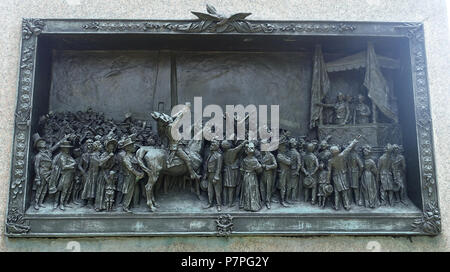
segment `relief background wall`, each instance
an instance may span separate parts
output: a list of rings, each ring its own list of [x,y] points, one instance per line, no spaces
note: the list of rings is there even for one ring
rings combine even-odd
[[[399,0],[393,1],[371,0],[347,0],[343,1],[325,0],[272,0],[268,1],[236,0],[221,1],[217,0],[158,0],[0,0],[0,23],[2,27],[0,34],[0,177],[0,251],[65,251],[68,242],[75,241],[80,243],[82,251],[195,251],[335,251],[366,251],[376,249],[387,251],[450,251],[450,161],[450,106],[449,92],[450,64],[449,33],[445,0]],[[219,12],[229,14],[235,12],[252,12],[250,20],[311,20],[358,21],[420,22],[424,24],[430,94],[433,123],[436,164],[442,222],[442,233],[436,237],[362,237],[340,236],[306,237],[233,237],[228,239],[212,237],[157,237],[121,238],[43,239],[5,238],[4,227],[10,170],[14,115],[16,99],[22,18],[62,18],[159,19],[194,19],[190,11],[204,11],[206,2],[215,6]]]

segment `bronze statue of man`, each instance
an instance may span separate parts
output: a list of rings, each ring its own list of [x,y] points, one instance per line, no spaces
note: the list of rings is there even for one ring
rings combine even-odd
[[[289,203],[293,204],[296,200],[297,193],[300,177],[300,172],[302,164],[302,159],[300,154],[297,150],[297,141],[294,137],[289,140],[290,151],[289,149],[288,154],[291,160],[290,170],[290,174],[289,178],[287,182],[287,188],[286,199]]]
[[[319,106],[331,108],[334,110],[334,124],[341,125],[347,124],[349,120],[350,114],[349,106],[348,103],[345,98],[344,94],[340,91],[337,96],[337,100],[335,104],[317,103],[318,107]]]
[[[37,211],[41,207],[46,207],[42,204],[47,193],[52,170],[52,154],[60,145],[61,141],[49,148],[45,140],[37,133],[33,134],[34,147],[38,152],[34,159],[34,165],[35,175],[33,187],[35,191],[35,202],[34,207]]]
[[[305,175],[303,182],[304,194],[304,200],[308,202],[310,193],[311,193],[311,205],[315,205],[316,201],[317,189],[317,178],[316,174],[319,167],[319,163],[317,158],[314,152],[314,143],[307,143],[307,153],[303,156],[302,170]]]
[[[69,141],[65,140],[59,145],[60,153],[53,159],[51,176],[49,184],[49,193],[54,195],[54,210],[58,207],[63,211],[69,200],[70,194],[69,194],[72,184],[75,171],[76,161],[70,156],[70,150],[73,146],[71,145]]]
[[[360,201],[360,177],[364,166],[362,160],[355,149],[352,149],[348,157],[348,167],[350,174],[350,193],[352,197],[354,200],[355,204],[360,205],[364,204]]]
[[[183,150],[182,145],[181,139],[176,139],[172,134],[172,129],[176,127],[183,117],[185,111],[182,111],[174,117],[169,116],[165,114],[157,112],[153,112],[152,115],[153,118],[158,121],[158,130],[162,130],[162,134],[168,139],[169,150],[169,154],[167,160],[168,166],[177,155],[186,165],[190,175],[190,179],[199,180],[200,176],[193,170],[192,162],[187,153]]]
[[[223,175],[224,197],[224,205],[227,199],[229,207],[232,207],[234,202],[234,194],[238,181],[239,177],[239,158],[238,156],[243,147],[246,143],[246,140],[237,146],[233,148],[231,142],[225,139],[221,144],[223,152]]]
[[[96,184],[98,177],[99,172],[100,154],[99,150],[101,146],[100,146],[91,139],[86,140],[86,152],[82,156],[83,164],[87,165],[87,169],[84,181],[81,197],[83,201],[83,206],[88,205],[88,207],[93,207],[94,205]]]
[[[121,158],[122,167],[123,173],[123,191],[124,196],[122,206],[123,211],[127,212],[131,212],[130,207],[131,202],[133,198],[137,182],[144,177],[144,173],[136,169],[138,164],[134,153],[135,151],[134,141],[129,137],[122,143],[122,147],[125,152]]]
[[[343,200],[343,205],[346,210],[350,210],[350,204],[348,194],[349,186],[347,178],[347,156],[350,152],[355,146],[358,142],[360,135],[359,135],[351,142],[352,143],[348,146],[341,152],[338,146],[332,146],[330,149],[332,156],[328,163],[329,169],[329,173],[332,178],[334,188],[335,196],[335,209],[338,210],[341,196]]]
[[[395,194],[396,195],[398,200],[405,205],[408,205],[406,201],[406,189],[405,180],[406,162],[404,157],[401,153],[400,148],[397,144],[394,144],[392,148],[393,150],[392,159],[392,163],[391,167],[392,171],[394,184],[396,185]]]
[[[280,190],[280,204],[285,207],[286,207],[290,206],[284,201],[286,200],[287,186],[288,179],[290,178],[290,167],[292,163],[290,156],[287,154],[286,149],[287,141],[282,135],[280,138],[278,153],[277,156],[277,163],[279,167],[278,189]]]
[[[207,179],[208,187],[208,205],[204,208],[209,208],[213,207],[213,201],[215,195],[217,211],[221,211],[222,199],[221,201],[222,187],[222,169],[223,157],[220,151],[220,145],[219,141],[215,139],[211,141],[210,152],[206,161],[206,172],[202,179]]]
[[[114,153],[116,149],[117,145],[117,141],[113,138],[108,138],[105,143],[105,151],[100,156],[99,166],[100,170],[98,179],[97,180],[96,192],[95,201],[95,210],[97,211],[106,210],[105,196],[106,184],[109,173],[116,165],[115,155]]]
[[[371,111],[370,107],[366,104],[365,103],[365,98],[363,95],[359,94],[358,97],[358,103],[355,108],[354,113],[354,120],[356,124],[368,124],[370,119]]]
[[[262,153],[261,164],[263,172],[262,173],[262,178],[260,184],[261,199],[269,210],[271,207],[271,199],[273,191],[273,184],[275,180],[275,176],[274,175],[277,168],[277,162],[274,155],[269,151],[263,151]]]
[[[72,195],[72,199],[73,203],[77,205],[81,204],[81,192],[83,184],[84,176],[86,175],[86,171],[83,167],[82,152],[80,148],[75,148],[73,151],[73,156],[76,162],[76,167],[74,177],[74,182],[71,195]]]
[[[393,149],[391,144],[387,144],[385,148],[385,152],[378,160],[378,167],[379,175],[378,177],[380,185],[380,199],[383,206],[388,204],[392,206],[394,199],[394,189],[395,185],[393,180],[392,171],[392,155]]]

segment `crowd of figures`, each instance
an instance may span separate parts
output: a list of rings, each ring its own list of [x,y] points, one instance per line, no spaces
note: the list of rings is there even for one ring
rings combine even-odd
[[[141,183],[149,210],[155,210],[157,206],[154,194],[154,186],[165,175],[185,174],[185,179],[191,180],[195,191],[200,196],[200,189],[207,192],[208,202],[203,208],[216,207],[219,212],[226,205],[248,211],[258,211],[265,206],[269,210],[274,202],[283,207],[295,206],[301,200],[320,207],[331,206],[338,210],[341,206],[348,210],[353,205],[375,208],[384,205],[394,205],[399,202],[406,204],[405,160],[399,145],[387,145],[382,156],[375,160],[371,147],[366,145],[356,149],[359,136],[344,147],[329,144],[330,137],[321,140],[292,137],[289,131],[281,130],[278,151],[260,151],[260,141],[211,140],[205,149],[202,140],[196,144],[175,140],[167,133],[180,116],[173,117],[160,113],[153,113],[152,117],[158,122],[158,135],[154,134],[149,123],[134,119],[130,114],[121,122],[117,122],[89,109],[85,112],[50,113],[40,118],[39,129],[42,137],[37,133],[32,136],[35,150],[33,191],[35,191],[33,205],[36,210],[44,206],[45,201],[62,210],[73,205],[85,206],[100,211],[111,211],[119,208],[128,213],[139,196],[138,190]],[[172,171],[176,167],[187,170]]]

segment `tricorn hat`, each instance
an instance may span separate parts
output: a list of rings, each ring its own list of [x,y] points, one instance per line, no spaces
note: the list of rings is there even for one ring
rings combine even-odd
[[[42,141],[46,141],[38,134],[40,133],[36,133],[32,135],[33,145],[35,149],[37,146],[38,142]]]

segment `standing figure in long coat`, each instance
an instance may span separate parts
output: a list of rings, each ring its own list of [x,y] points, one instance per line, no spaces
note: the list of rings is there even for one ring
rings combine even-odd
[[[74,181],[71,194],[72,196],[72,200],[74,204],[78,205],[80,204],[81,196],[81,192],[83,184],[84,177],[86,174],[85,170],[82,166],[83,161],[81,149],[76,147],[73,151],[73,155],[76,162],[76,167],[74,177]]]
[[[88,168],[83,189],[81,198],[83,199],[85,205],[88,203],[89,207],[93,207],[94,203],[96,189],[96,185],[99,174],[100,154],[99,150],[100,146],[94,142],[87,143],[88,160]]]
[[[261,161],[263,172],[261,181],[260,186],[261,197],[267,208],[270,209],[271,207],[271,199],[273,191],[273,184],[275,180],[275,172],[277,168],[277,163],[274,155],[269,151],[263,151],[263,155]]]
[[[333,123],[339,125],[343,125],[347,124],[349,120],[350,114],[349,106],[345,96],[342,92],[339,92],[337,96],[337,100],[335,104],[332,104],[318,103],[315,105],[319,106],[331,108],[334,110],[334,118]]]
[[[106,150],[100,157],[100,161],[99,165],[100,169],[99,177],[97,181],[96,191],[95,204],[95,210],[97,211],[106,210],[105,196],[106,182],[110,172],[116,164],[114,153],[118,142],[114,139],[108,139],[105,143]]]
[[[317,177],[316,173],[317,173],[319,167],[319,163],[317,158],[314,153],[314,143],[307,143],[307,152],[303,158],[302,169],[305,175],[303,182],[304,193],[304,197],[305,202],[309,200],[309,194],[311,191],[311,205],[315,205],[316,201],[317,191]]]
[[[378,172],[375,161],[370,157],[371,153],[371,149],[370,146],[366,146],[363,148],[364,160],[364,169],[361,178],[361,194],[364,199],[364,206],[366,207],[375,208],[378,204],[378,189],[377,182]]]
[[[122,148],[121,144],[118,145],[119,149],[119,150],[116,155],[115,158],[118,163],[117,166],[117,174],[116,172],[117,177],[117,181],[115,199],[115,203],[116,207],[121,206],[123,201],[124,195],[123,190],[124,192],[124,171],[122,163],[120,163],[126,153],[125,151],[120,148]]]
[[[392,167],[393,180],[396,187],[395,193],[397,197],[397,199],[401,201],[404,205],[408,205],[406,201],[406,189],[405,180],[406,162],[404,157],[401,153],[400,148],[398,145],[394,144],[392,148],[393,150],[392,163],[391,167]]]
[[[221,200],[222,188],[222,172],[223,156],[220,150],[220,142],[215,139],[211,141],[210,150],[206,162],[206,172],[202,179],[207,181],[208,201],[208,205],[204,208],[209,208],[213,207],[213,201],[215,196],[216,202],[217,211],[221,211],[222,199]]]
[[[126,153],[121,157],[122,161],[123,177],[124,178],[123,185],[123,193],[124,195],[122,207],[123,211],[127,212],[131,212],[130,207],[131,202],[133,198],[136,185],[138,181],[144,177],[144,172],[137,170],[136,167],[138,167],[138,163],[134,153],[135,151],[134,141],[130,138],[126,138],[122,145],[122,146]]]
[[[288,203],[294,203],[296,199],[297,193],[300,177],[300,172],[302,164],[302,159],[300,154],[297,150],[297,141],[294,137],[289,140],[290,149],[288,153],[291,160],[290,169],[290,175],[288,179],[287,186],[286,200],[288,200]]]
[[[242,186],[243,189],[241,193],[242,195],[241,199],[242,203],[240,205],[244,210],[251,211],[259,211],[261,208],[261,200],[259,187],[257,174],[261,173],[262,169],[261,165],[258,161],[255,156],[255,148],[253,143],[246,144],[246,152],[247,156],[243,160],[240,168],[243,174]]]
[[[350,174],[350,194],[351,194],[350,198],[354,197],[353,198],[356,205],[362,205],[362,202],[360,200],[360,178],[363,167],[363,162],[355,149],[354,150],[353,148],[348,157],[348,166]]]
[[[234,202],[234,193],[238,182],[239,176],[239,159],[238,155],[239,155],[242,148],[245,145],[246,141],[244,141],[236,147],[232,148],[231,142],[227,140],[224,140],[221,145],[223,150],[223,175],[224,197],[224,205],[227,199],[229,207],[232,207]]]
[[[277,163],[279,167],[278,189],[280,190],[280,204],[285,207],[289,207],[288,206],[285,201],[287,188],[286,188],[290,173],[291,158],[286,153],[286,145],[287,143],[284,137],[280,137],[279,147],[277,157]]]
[[[359,94],[358,97],[358,103],[355,108],[354,117],[354,123],[359,124],[368,124],[371,113],[370,107],[366,104],[365,103],[365,98],[363,95]]]
[[[352,141],[350,145],[345,148],[341,153],[338,146],[332,146],[330,149],[332,156],[328,163],[329,168],[333,183],[335,196],[335,209],[338,210],[341,196],[343,199],[343,205],[346,210],[350,210],[350,205],[348,195],[349,186],[347,178],[347,156],[349,153],[355,146],[358,142],[360,135]]]
[[[70,196],[69,192],[72,185],[75,169],[76,163],[74,159],[70,156],[70,150],[73,146],[71,145],[69,141],[65,140],[60,145],[60,153],[53,158],[52,168],[52,172],[49,185],[49,193],[54,195],[54,210],[59,206],[60,210],[65,210],[65,204],[66,206]]]
[[[393,205],[394,191],[394,183],[392,173],[392,145],[388,143],[385,149],[385,153],[378,159],[379,181],[381,185],[380,186],[380,195],[381,205],[385,206],[388,202],[391,206]]]
[[[35,156],[34,161],[35,178],[34,179],[33,190],[36,190],[35,197],[35,202],[34,207],[37,211],[41,207],[46,207],[42,204],[47,193],[52,170],[52,154],[60,145],[61,141],[56,144],[52,147],[48,148],[45,139],[41,138],[39,134],[35,133],[33,136],[34,148],[38,150],[38,154]]]

